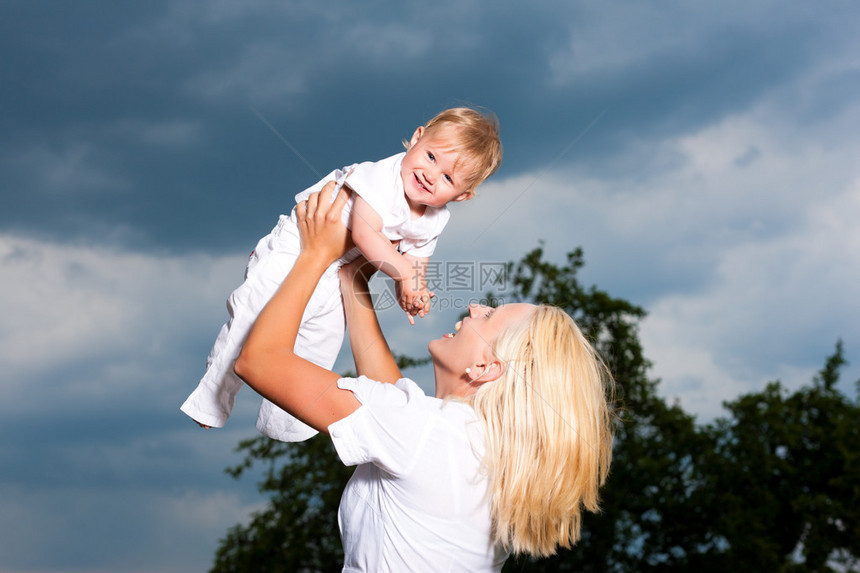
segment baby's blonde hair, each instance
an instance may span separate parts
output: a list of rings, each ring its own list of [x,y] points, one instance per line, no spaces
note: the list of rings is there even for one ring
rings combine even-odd
[[[501,164],[503,152],[499,134],[500,128],[498,118],[490,112],[483,113],[475,109],[464,107],[443,110],[424,125],[424,136],[443,135],[450,138],[451,142],[468,166],[465,176],[469,195],[474,195],[475,188],[497,170]],[[404,145],[408,148],[408,142],[404,140]]]
[[[559,308],[542,305],[527,320],[500,335],[493,350],[507,365],[499,380],[483,384],[472,397],[474,409],[486,428],[486,456],[484,462],[490,477],[491,510],[494,526],[494,540],[512,552],[541,556],[553,554],[558,546],[569,547],[579,539],[582,510],[599,511],[598,491],[608,475],[612,454],[614,384],[607,368],[572,319]]]

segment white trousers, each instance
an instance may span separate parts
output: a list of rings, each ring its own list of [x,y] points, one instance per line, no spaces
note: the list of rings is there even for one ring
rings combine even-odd
[[[244,383],[234,372],[234,363],[258,315],[275,293],[293,266],[300,251],[300,239],[297,225],[289,216],[282,215],[273,231],[259,241],[248,262],[244,283],[231,294],[227,301],[230,319],[221,329],[207,360],[207,370],[197,387],[182,405],[181,410],[197,422],[214,427],[223,427],[233,408],[236,395]],[[296,354],[326,369],[332,369],[343,341],[345,323],[337,273],[341,263],[335,262],[328,268],[319,282],[304,312],[294,348]],[[264,398],[259,411],[256,429],[274,439],[293,442],[305,440],[316,434],[314,430]]]

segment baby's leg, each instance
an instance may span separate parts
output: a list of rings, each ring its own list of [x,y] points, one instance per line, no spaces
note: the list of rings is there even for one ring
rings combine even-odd
[[[329,267],[319,282],[305,310],[294,348],[296,354],[324,368],[331,370],[335,362],[343,342],[345,325],[338,275],[338,264]],[[258,417],[257,428],[260,432],[274,439],[289,442],[303,441],[315,435],[316,431],[264,398]]]
[[[233,408],[236,395],[244,383],[233,371],[235,361],[258,315],[275,293],[294,264],[300,248],[300,242],[297,229],[287,216],[282,216],[272,233],[261,239],[251,256],[246,271],[244,283],[231,294],[227,302],[230,319],[221,329],[207,360],[207,370],[197,387],[180,409],[197,422],[214,427],[223,427]]]

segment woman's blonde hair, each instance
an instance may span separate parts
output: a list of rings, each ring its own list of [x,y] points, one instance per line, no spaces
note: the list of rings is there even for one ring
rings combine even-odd
[[[444,134],[451,137],[451,143],[462,156],[469,168],[465,175],[469,194],[473,195],[476,187],[495,172],[501,164],[503,152],[499,136],[500,128],[498,118],[490,112],[485,113],[468,107],[461,107],[443,110],[424,125],[424,136]],[[409,148],[409,141],[404,141],[405,147]]]
[[[543,556],[553,554],[558,546],[569,547],[579,539],[582,510],[598,511],[598,489],[606,480],[612,455],[614,385],[607,368],[570,316],[558,308],[542,304],[528,319],[499,336],[493,351],[507,365],[500,379],[482,385],[473,396],[473,406],[479,418],[486,426],[486,450],[485,465],[491,479],[490,492],[495,541],[512,552]]]

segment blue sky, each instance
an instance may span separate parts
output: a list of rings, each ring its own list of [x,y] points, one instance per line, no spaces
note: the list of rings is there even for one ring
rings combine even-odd
[[[275,1],[29,2],[10,0],[0,4],[0,142],[0,475],[0,572],[188,572],[208,569],[220,536],[261,504],[251,479],[235,482],[221,471],[240,460],[232,448],[251,435],[258,398],[245,389],[227,428],[203,433],[177,410],[201,374],[206,354],[225,315],[224,298],[241,279],[245,258],[259,236],[266,234],[299,191],[335,167],[397,153],[414,128],[445,107],[468,103],[492,109],[501,119],[505,163],[474,200],[456,205],[434,261],[473,267],[517,259],[543,240],[549,260],[558,262],[577,245],[585,250],[583,280],[648,309],[640,333],[663,394],[707,422],[722,413],[720,403],[779,379],[792,388],[808,382],[841,337],[850,363],[840,387],[851,396],[860,373],[860,263],[860,39],[860,10],[854,2],[536,2],[509,5],[465,0],[428,4]],[[397,351],[418,356],[428,340],[450,330],[461,304],[481,295],[452,286],[439,293],[438,308],[413,328],[394,310],[380,314]],[[425,388],[433,386],[425,370],[414,373]],[[349,368],[349,355],[343,352],[337,368]]]

